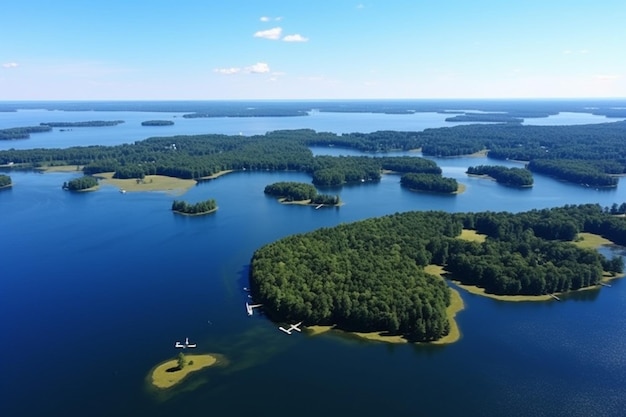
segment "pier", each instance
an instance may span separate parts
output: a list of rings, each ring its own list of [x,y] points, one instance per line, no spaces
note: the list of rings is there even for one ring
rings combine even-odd
[[[317,210],[324,206],[324,204],[320,204],[314,208],[316,209]]]
[[[607,283],[601,282],[599,282],[599,285],[606,287],[611,287],[611,285]]]
[[[551,297],[556,300],[559,301],[561,301],[561,299],[557,296],[554,294],[550,294],[550,298]]]

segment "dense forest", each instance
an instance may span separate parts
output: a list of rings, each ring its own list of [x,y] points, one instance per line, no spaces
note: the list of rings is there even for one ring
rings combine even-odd
[[[144,121],[140,124],[143,126],[169,126],[174,125],[174,122],[170,120],[151,120],[147,121]]]
[[[334,195],[319,194],[313,185],[299,182],[278,182],[266,186],[263,193],[281,198],[288,202],[297,201],[303,201],[310,200],[311,203],[315,204],[336,205],[340,204],[341,201],[338,195]]]
[[[466,125],[446,128],[428,129],[421,132],[406,132],[384,131],[364,133],[337,134],[306,129],[273,131],[264,135],[248,136],[209,135],[158,137],[123,145],[78,147],[54,149],[9,150],[0,152],[0,164],[11,162],[24,165],[75,164],[86,165],[85,173],[116,171],[117,178],[138,178],[142,175],[158,174],[184,178],[201,178],[225,169],[244,170],[292,170],[311,173],[314,184],[321,186],[337,186],[348,183],[379,180],[381,168],[403,172],[425,172],[438,169],[434,163],[425,159],[411,158],[323,157],[314,157],[308,146],[341,146],[368,152],[384,152],[395,150],[421,149],[425,156],[449,157],[488,150],[489,158],[528,161],[528,168],[532,171],[548,174],[560,179],[590,186],[614,186],[617,182],[615,175],[626,173],[626,148],[623,144],[626,130],[626,121],[594,125],[562,126],[530,126],[515,124]],[[408,162],[410,158],[420,162]]]
[[[0,174],[0,188],[8,187],[12,185],[12,180],[10,176],[2,174]]]
[[[172,211],[182,214],[194,215],[205,214],[211,213],[217,209],[217,205],[215,199],[210,199],[208,200],[199,202],[194,204],[190,204],[184,201],[175,200],[172,204]]]
[[[443,177],[440,175],[434,174],[412,173],[407,173],[402,175],[400,181],[401,185],[415,191],[424,191],[449,194],[457,192],[458,188],[458,184],[456,180],[452,178]]]
[[[85,176],[78,178],[65,182],[62,187],[63,189],[71,191],[80,191],[88,189],[94,187],[98,185],[97,179],[91,176]]]
[[[101,127],[114,126],[125,122],[123,120],[105,121],[96,120],[94,121],[68,122],[45,122],[41,123],[41,126],[45,126],[62,128],[83,127]]]
[[[502,166],[496,166],[481,165],[468,167],[466,173],[470,175],[486,175],[494,179],[499,183],[510,186],[521,187],[528,187],[532,186],[534,181],[532,174],[529,170],[521,168],[509,168]]]
[[[29,138],[31,133],[38,133],[51,131],[53,129],[49,126],[30,126],[28,127],[18,127],[14,128],[0,129],[0,140],[8,140],[25,139]]]
[[[626,218],[613,216],[597,205],[581,205],[531,211],[517,214],[488,212],[478,213],[414,212],[391,215],[287,237],[258,249],[253,256],[250,273],[252,295],[256,301],[264,304],[266,313],[278,321],[303,321],[307,324],[335,324],[340,328],[359,331],[385,331],[403,335],[412,340],[435,340],[446,334],[449,329],[444,310],[449,303],[449,291],[443,280],[426,274],[423,268],[431,264],[443,265],[452,277],[464,283],[484,287],[489,293],[538,295],[573,290],[597,284],[603,278],[603,271],[615,274],[623,272],[623,260],[619,257],[608,260],[595,251],[581,248],[572,243],[582,231],[604,236],[620,244],[626,244]],[[488,236],[482,243],[459,238],[463,229],[469,229]]]

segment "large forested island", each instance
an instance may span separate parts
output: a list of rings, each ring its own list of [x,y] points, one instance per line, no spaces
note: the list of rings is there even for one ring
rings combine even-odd
[[[539,295],[570,291],[596,285],[607,275],[621,274],[623,270],[622,258],[606,259],[595,251],[578,247],[573,243],[582,231],[600,235],[618,244],[626,245],[626,219],[614,216],[597,205],[582,205],[532,211],[518,214],[486,212],[480,213],[413,212],[387,216],[288,237],[265,246],[256,251],[252,259],[250,275],[252,294],[256,302],[263,303],[267,314],[276,321],[302,321],[306,324],[335,325],[343,329],[363,332],[386,331],[417,341],[436,340],[447,334],[449,327],[445,311],[450,301],[450,290],[443,280],[425,272],[424,268],[433,265],[442,266],[455,280],[485,289],[488,293],[510,295]],[[482,243],[459,238],[465,229],[486,236]]]

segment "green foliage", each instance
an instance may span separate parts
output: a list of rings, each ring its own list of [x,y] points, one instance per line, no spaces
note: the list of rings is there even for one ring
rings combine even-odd
[[[96,120],[96,121],[67,122],[45,122],[40,124],[41,126],[56,127],[66,128],[77,127],[101,127],[114,126],[125,122],[123,120],[107,121],[100,121]]]
[[[179,370],[184,368],[187,364],[187,361],[185,355],[181,352],[180,351],[177,357],[177,365]]]
[[[264,193],[273,196],[283,198],[287,201],[300,201],[313,199],[317,194],[317,190],[313,185],[296,182],[279,182],[265,186]]]
[[[14,128],[0,129],[0,140],[6,140],[25,139],[29,138],[31,133],[47,132],[52,130],[52,128],[48,126],[32,126],[30,127],[18,127]]]
[[[444,266],[457,279],[464,283],[481,286],[491,293],[536,295],[577,289],[597,284],[604,270],[618,273],[623,267],[621,258],[606,259],[595,251],[579,248],[570,242],[581,231],[621,237],[621,244],[626,243],[626,219],[609,215],[595,204],[532,211],[517,214],[484,212],[477,213],[411,212],[382,217],[287,237],[258,249],[251,260],[250,283],[254,298],[264,304],[266,313],[278,321],[303,321],[307,324],[334,324],[344,329],[360,331],[388,331],[417,340],[432,340],[440,338],[450,330],[444,311],[449,302],[449,291],[443,280],[425,274],[423,267],[432,263]],[[470,226],[489,237],[482,243],[460,240],[461,228]]]
[[[98,185],[97,179],[91,176],[82,176],[84,177],[77,178],[64,183],[62,188],[67,190],[74,191],[78,191],[88,189],[94,187]]]
[[[184,201],[174,200],[172,206],[172,210],[179,213],[186,214],[202,214],[211,212],[217,209],[217,205],[215,199],[210,199],[208,200],[199,202],[194,204],[190,204]]]
[[[542,173],[560,178],[568,181],[595,187],[617,187],[618,179],[607,174],[601,171],[593,162],[581,160],[568,160],[556,159],[552,160],[542,159],[531,160],[527,167],[532,171]]]
[[[140,124],[143,126],[169,126],[174,125],[174,122],[170,120],[151,120],[147,121],[144,121]]]
[[[7,175],[1,174],[0,175],[0,187],[6,187],[11,185],[12,183],[11,177]]]
[[[431,174],[405,173],[401,178],[401,185],[413,190],[434,192],[443,193],[452,193],[456,192],[458,188],[458,184],[456,180],[452,178],[442,177],[441,175]]]
[[[509,168],[502,166],[494,166],[480,165],[475,167],[468,167],[467,174],[474,175],[487,175],[493,178],[498,182],[506,185],[519,187],[532,186],[534,181],[531,173],[529,170],[521,168]]]

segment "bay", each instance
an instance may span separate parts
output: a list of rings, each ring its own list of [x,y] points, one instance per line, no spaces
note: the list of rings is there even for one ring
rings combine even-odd
[[[170,212],[171,200],[181,197],[159,192],[122,194],[108,185],[93,193],[74,194],[61,191],[61,184],[79,174],[12,172],[14,188],[0,192],[0,305],[3,369],[0,414],[4,416],[121,416],[189,414],[243,415],[344,415],[619,416],[626,407],[626,357],[621,350],[626,340],[626,319],[621,312],[626,304],[626,286],[619,280],[609,288],[580,292],[559,302],[503,303],[462,292],[467,309],[458,315],[462,340],[449,346],[395,345],[367,342],[336,334],[286,336],[262,315],[246,316],[248,264],[255,249],[284,236],[376,216],[411,210],[480,211],[514,211],[583,203],[598,203],[605,206],[626,201],[624,181],[614,190],[588,189],[535,174],[534,188],[521,191],[464,175],[467,166],[491,162],[483,158],[436,159],[446,174],[466,184],[466,192],[455,197],[410,192],[399,186],[399,176],[385,175],[379,183],[345,187],[335,190],[346,204],[337,210],[282,205],[262,193],[265,185],[278,181],[311,181],[307,174],[288,172],[237,172],[193,187],[182,198],[192,202],[215,197],[220,208],[213,216],[181,217]],[[229,364],[193,374],[185,384],[164,393],[152,389],[145,378],[153,366],[178,354],[173,342],[187,337],[198,344],[198,353],[215,352],[227,356]],[[343,115],[345,131],[365,131],[383,124],[402,131],[392,115],[378,123],[355,125],[351,115]],[[115,127],[116,134],[99,133],[103,138],[134,137],[129,122]],[[315,154],[359,154],[345,149],[312,148]],[[273,126],[284,126],[304,118],[278,118]],[[125,111],[121,118],[143,120],[144,116]],[[107,114],[94,114],[85,119],[109,120]],[[258,120],[227,120],[241,126]],[[85,128],[106,133],[108,128]],[[51,147],[67,145],[60,139]],[[74,111],[69,120],[77,121]]]

